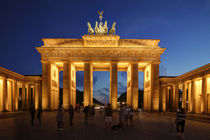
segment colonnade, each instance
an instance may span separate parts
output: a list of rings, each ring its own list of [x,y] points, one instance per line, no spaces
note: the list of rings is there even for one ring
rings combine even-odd
[[[38,109],[38,107],[41,107],[41,102],[40,98],[41,94],[41,88],[39,84],[34,84],[36,83],[31,84],[29,83],[25,83],[22,81],[17,81],[13,79],[1,76],[0,79],[0,111],[11,111],[26,110],[33,106],[36,108],[34,109]]]
[[[210,113],[210,95],[210,75],[205,75],[201,77],[199,77],[193,78],[193,79],[181,82],[173,83],[168,83],[161,84],[161,93],[162,97],[161,102],[161,107],[162,111],[175,111],[179,108],[184,108],[186,111],[194,113],[202,113],[207,114],[205,113]]]
[[[59,71],[63,70],[63,105],[64,109],[69,109],[71,104],[74,108],[76,105],[76,74],[77,68],[74,64],[74,62],[62,62],[62,68],[59,68],[59,66],[52,62],[44,61],[42,64],[42,107],[45,111],[47,109],[51,110],[58,109],[59,105],[58,97],[56,98],[55,94],[59,94],[59,86],[54,89],[54,94],[52,94],[53,90],[52,91],[53,86],[52,82],[54,81],[59,85],[59,75]],[[125,69],[123,69],[127,71],[127,96],[126,100],[127,105],[131,106],[134,110],[138,110],[138,76],[139,66],[138,68],[139,62],[132,62],[128,63],[128,67]],[[154,110],[158,111],[159,105],[159,84],[158,80],[159,74],[159,64],[148,64],[143,71],[147,71],[151,76],[146,79],[149,79],[145,82],[151,82],[147,88],[147,92],[151,92],[147,100],[151,100],[147,104],[151,106],[145,109],[149,111]],[[83,100],[84,106],[93,105],[93,73],[94,69],[93,62],[88,61],[84,61],[80,69],[84,70],[84,96]],[[119,69],[118,62],[114,61],[109,62],[110,82],[110,102],[111,106],[115,111],[117,108],[118,78],[117,74]]]

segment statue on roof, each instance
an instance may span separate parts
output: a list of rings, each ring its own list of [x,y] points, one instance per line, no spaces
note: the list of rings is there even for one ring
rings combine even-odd
[[[91,26],[90,22],[87,22],[88,28],[88,34],[95,35],[93,34],[98,35],[106,35],[108,34],[108,30],[107,21],[104,22],[104,25],[102,21],[103,17],[102,14],[103,16],[104,11],[98,11],[100,21],[98,24],[98,21],[96,21],[94,31],[93,28]],[[109,35],[113,35],[115,34],[115,30],[116,22],[114,22],[110,31],[109,30]]]

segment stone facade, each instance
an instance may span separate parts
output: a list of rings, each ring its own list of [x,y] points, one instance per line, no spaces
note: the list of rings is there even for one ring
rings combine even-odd
[[[24,110],[28,109],[33,106],[37,109],[40,107],[41,107],[41,85],[42,77],[40,76],[25,76],[6,69],[1,67],[0,68],[0,111],[13,111]]]
[[[208,64],[201,67],[176,77],[160,77],[160,106],[160,110],[164,111],[176,111],[176,109],[181,108],[187,109],[185,110],[193,113],[197,113],[210,114],[210,64]]]
[[[120,39],[120,37],[116,35],[85,35],[80,39],[43,39],[44,45],[40,47],[36,47],[37,51],[41,54],[43,80],[42,85],[42,108],[52,110],[58,108],[57,103],[55,106],[55,99],[52,100],[52,95],[58,94],[59,88],[60,87],[54,88],[54,94],[52,94],[52,82],[59,84],[59,79],[52,80],[53,74],[51,73],[57,73],[54,75],[59,75],[59,71],[63,71],[63,105],[65,109],[68,109],[70,105],[76,106],[76,71],[84,71],[84,105],[93,105],[93,71],[110,71],[110,102],[113,109],[117,109],[117,71],[127,71],[128,75],[127,88],[128,92],[127,101],[128,105],[131,105],[133,109],[138,110],[138,71],[146,72],[149,76],[145,82],[146,87],[147,99],[145,103],[145,110],[150,111],[159,111],[159,69],[160,57],[166,48],[160,48],[158,44],[160,40],[154,39]]]

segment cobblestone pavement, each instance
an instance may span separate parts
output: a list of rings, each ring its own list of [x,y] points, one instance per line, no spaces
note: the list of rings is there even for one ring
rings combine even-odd
[[[85,125],[83,113],[79,113],[75,114],[74,125],[70,127],[68,121],[68,113],[65,113],[65,120],[64,130],[58,130],[55,120],[56,112],[44,112],[42,119],[42,125],[38,126],[37,120],[35,120],[36,125],[33,128],[30,124],[30,117],[28,113],[28,115],[16,117],[12,118],[0,119],[0,140],[43,140],[60,140],[64,139],[75,140],[134,140],[177,140],[174,121],[175,118],[164,115],[157,113],[138,113],[134,115],[133,125],[123,129],[117,130],[113,130],[105,128],[103,114],[99,112],[93,117],[89,118],[89,123]],[[206,123],[189,120],[186,121],[185,136],[185,140],[210,140],[210,124]],[[116,112],[113,117],[113,124],[118,124],[118,117]]]

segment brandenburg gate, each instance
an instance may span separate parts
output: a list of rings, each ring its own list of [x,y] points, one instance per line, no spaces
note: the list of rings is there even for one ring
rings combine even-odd
[[[165,49],[158,46],[160,40],[156,39],[120,39],[121,36],[115,35],[115,28],[116,22],[114,22],[109,32],[108,33],[107,20],[103,25],[102,20],[102,14],[99,12],[100,23],[96,22],[94,31],[88,21],[88,35],[83,35],[81,39],[47,38],[42,39],[44,43],[44,45],[40,47],[36,47],[37,51],[41,54],[42,72],[42,109],[53,110],[59,108],[59,72],[63,70],[63,105],[64,109],[68,109],[70,105],[76,106],[76,71],[84,71],[84,106],[91,105],[93,104],[93,71],[110,71],[110,102],[114,111],[117,107],[118,71],[127,71],[127,105],[131,105],[134,110],[138,110],[138,71],[144,71],[144,111],[159,111],[159,71],[160,57]]]

